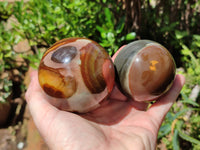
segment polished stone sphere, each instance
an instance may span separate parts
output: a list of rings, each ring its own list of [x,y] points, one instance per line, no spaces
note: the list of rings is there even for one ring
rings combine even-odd
[[[94,109],[98,107],[103,100],[109,95],[112,90],[114,84],[115,76],[114,65],[107,52],[100,45],[93,41],[85,38],[68,38],[57,42],[45,52],[40,62],[38,74],[39,78],[39,82],[44,92],[52,98],[56,106],[58,106],[63,110],[79,112],[86,112]]]
[[[175,75],[176,67],[174,60],[172,56],[167,49],[158,43],[153,41],[147,40],[139,40],[131,43],[126,46],[120,51],[115,60],[114,63],[117,73],[117,80],[119,87],[123,93],[127,95],[137,101],[150,101],[154,100],[165,93],[169,90],[174,80]]]

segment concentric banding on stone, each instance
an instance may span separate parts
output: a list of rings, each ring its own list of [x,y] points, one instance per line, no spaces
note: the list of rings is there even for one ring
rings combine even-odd
[[[102,67],[104,63],[108,58],[108,54],[104,52],[105,51],[100,48],[102,47],[97,46],[92,43],[90,43],[80,49],[81,55],[80,53],[81,65],[81,71],[85,84],[87,87],[91,92],[92,93],[98,93],[102,92],[105,89],[106,85],[105,77],[103,74],[103,67]]]
[[[170,53],[161,45],[155,42],[147,40],[139,40],[129,44],[121,50],[116,58],[114,63],[119,77],[119,83],[121,88],[124,92],[126,94],[138,101],[145,101],[152,100],[158,97],[167,91],[171,86],[173,82],[175,74],[175,64],[173,59]]]

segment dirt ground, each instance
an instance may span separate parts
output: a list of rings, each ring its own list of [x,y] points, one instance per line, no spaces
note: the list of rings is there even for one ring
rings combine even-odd
[[[40,136],[29,112],[28,108],[25,108],[24,118],[23,121],[19,121],[18,123],[14,125],[10,125],[6,127],[2,128],[0,128],[0,150],[42,150],[46,150],[48,149],[43,140]]]
[[[5,126],[0,128],[0,150],[46,150],[48,149],[40,135],[35,125],[31,116],[25,100],[24,97],[24,93],[22,93],[20,97],[14,99],[11,103],[11,109],[9,117],[6,125]],[[32,71],[31,67],[28,72],[26,74],[23,81],[27,87],[30,81],[30,74]]]

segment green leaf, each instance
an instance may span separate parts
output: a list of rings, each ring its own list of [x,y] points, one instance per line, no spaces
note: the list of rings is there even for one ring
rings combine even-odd
[[[0,53],[0,60],[4,59],[3,58],[3,53]]]
[[[175,35],[177,39],[181,39],[186,36],[188,35],[187,31],[180,31],[176,30],[175,33]]]
[[[190,104],[196,107],[199,107],[199,104],[193,101],[186,96],[186,93],[185,95],[182,91],[181,93],[181,97],[182,96],[184,100],[180,102]]]
[[[105,29],[99,26],[96,26],[97,29],[100,33],[102,38],[105,39],[107,36],[107,32],[104,30]]]
[[[199,41],[200,41],[200,35],[193,35],[193,38]]]
[[[128,33],[126,36],[126,40],[134,40],[136,37],[136,33],[134,32],[130,32],[132,33]]]
[[[192,105],[196,107],[199,107],[199,104],[195,102],[190,99],[186,99],[188,100],[183,100],[182,103],[186,103]]]
[[[22,37],[18,35],[18,37],[17,35],[14,41],[15,44],[19,43],[22,38]]]
[[[115,41],[114,33],[110,32],[109,33],[108,31],[107,36],[108,41],[113,42]]]
[[[186,114],[184,113],[190,110],[193,110],[189,108],[184,108],[186,109],[183,109],[175,114],[173,117],[173,120],[177,119],[177,118],[183,114]]]
[[[161,126],[159,131],[158,138],[159,139],[167,135],[171,130],[171,124],[167,123],[169,124],[166,124]]]
[[[200,48],[200,41],[196,41],[198,42],[194,42],[196,46]]]
[[[184,49],[182,50],[181,51],[182,54],[185,55],[190,55],[190,50],[184,46]]]
[[[199,123],[200,121],[200,116],[193,116],[190,118],[193,123]]]
[[[112,18],[111,10],[110,12],[109,8],[105,8],[105,12],[104,10],[106,19],[107,20],[109,24],[113,24],[111,17]]]
[[[122,32],[124,28],[125,24],[125,17],[122,17],[120,20],[118,26],[117,24],[116,33],[118,34]]]
[[[173,141],[172,142],[173,146],[173,150],[180,150],[179,140],[178,135],[178,131],[176,128],[174,131]]]
[[[184,121],[180,121],[176,124],[179,125],[177,127],[179,134],[180,137],[185,140],[194,144],[196,144],[200,146],[200,141],[184,133],[181,129],[183,122]]]
[[[183,139],[189,142],[196,144],[200,146],[200,141],[184,133],[179,131],[179,136]]]
[[[38,42],[31,40],[29,44],[31,45],[29,46],[33,46],[38,44],[36,43]]]
[[[12,51],[10,51],[3,56],[6,58],[12,57]]]

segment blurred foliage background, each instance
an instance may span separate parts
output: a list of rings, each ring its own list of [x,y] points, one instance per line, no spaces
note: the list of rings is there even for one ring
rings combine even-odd
[[[37,68],[43,53],[46,49],[58,40],[69,37],[84,37],[89,38],[101,44],[108,52],[111,56],[123,45],[138,39],[148,39],[156,41],[165,46],[173,55],[177,65],[177,72],[185,75],[186,79],[186,83],[177,101],[173,106],[162,125],[158,137],[158,149],[173,149],[177,150],[182,149],[200,149],[200,100],[199,96],[200,86],[200,26],[199,22],[200,18],[200,0],[107,0],[44,0],[40,1],[36,0],[30,0],[28,1],[0,2],[0,96],[0,103],[10,103],[14,98],[23,97],[26,86],[24,82],[26,72],[30,67]]]

